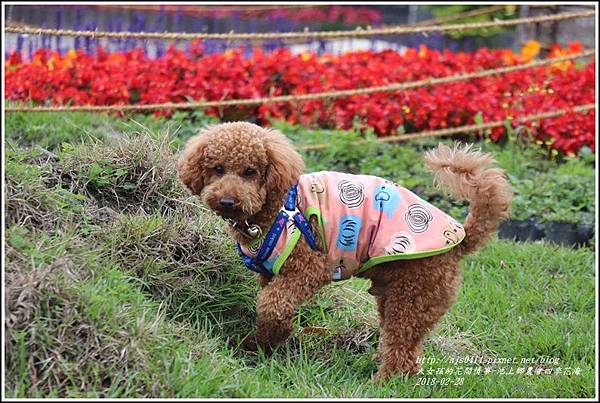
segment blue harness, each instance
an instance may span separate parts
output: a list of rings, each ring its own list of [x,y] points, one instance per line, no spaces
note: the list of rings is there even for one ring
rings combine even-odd
[[[247,256],[241,249],[239,242],[237,244],[237,250],[245,266],[252,271],[270,277],[274,275],[272,271],[266,268],[263,264],[271,255],[290,217],[292,217],[294,224],[303,235],[312,249],[316,251],[320,250],[310,226],[303,214],[298,209],[296,204],[297,196],[297,184],[294,184],[287,193],[284,206],[279,212],[274,222],[266,235],[262,244],[256,256],[254,257]]]

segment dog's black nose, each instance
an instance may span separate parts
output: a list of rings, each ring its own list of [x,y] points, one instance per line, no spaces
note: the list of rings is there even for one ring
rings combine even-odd
[[[219,203],[222,207],[229,208],[233,207],[235,205],[235,201],[231,198],[221,198],[219,201]]]

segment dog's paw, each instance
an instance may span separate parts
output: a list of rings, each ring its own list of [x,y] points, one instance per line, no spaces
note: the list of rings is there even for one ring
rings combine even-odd
[[[384,369],[379,369],[378,372],[373,375],[371,379],[372,383],[379,385],[383,384],[384,383],[390,378],[391,374],[390,372]]]
[[[252,333],[248,335],[241,341],[240,346],[241,349],[248,352],[257,352],[259,347],[258,343],[256,339],[255,333]]]
[[[406,368],[395,368],[387,366],[383,363],[379,368],[378,372],[372,377],[372,382],[377,384],[381,384],[385,382],[394,376],[399,376],[406,379],[419,373],[420,369],[420,365],[416,364],[411,365]]]
[[[271,355],[273,351],[273,347],[270,345],[264,345],[258,342],[254,332],[243,339],[240,344],[241,349],[247,352],[262,352],[266,356]]]

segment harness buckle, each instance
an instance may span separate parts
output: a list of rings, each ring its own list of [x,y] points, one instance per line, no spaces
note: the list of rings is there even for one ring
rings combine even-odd
[[[297,196],[297,185],[293,184],[286,196],[284,205],[280,210],[274,222],[265,237],[263,244],[255,256],[251,257],[244,254],[239,243],[237,245],[238,252],[242,259],[244,264],[251,270],[269,276],[273,276],[273,273],[266,269],[263,264],[272,253],[281,234],[287,225],[287,222],[291,219],[293,223],[306,239],[312,249],[318,251],[320,250],[318,246],[309,224],[303,214],[298,208],[296,204]],[[254,228],[248,227],[248,233],[254,232]],[[258,228],[257,234],[261,234],[260,228]]]

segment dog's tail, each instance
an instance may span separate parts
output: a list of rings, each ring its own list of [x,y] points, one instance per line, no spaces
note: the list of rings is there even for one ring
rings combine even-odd
[[[469,253],[479,248],[493,236],[501,221],[507,217],[509,213],[508,209],[512,199],[512,191],[503,170],[495,167],[488,167],[496,162],[491,155],[480,151],[471,150],[472,145],[461,146],[457,144],[453,148],[440,144],[436,149],[428,151],[424,158],[426,166],[434,175],[434,181],[436,185],[457,199],[468,200],[470,204],[469,213],[464,223],[464,227],[466,234],[465,238],[454,250],[461,255]]]

